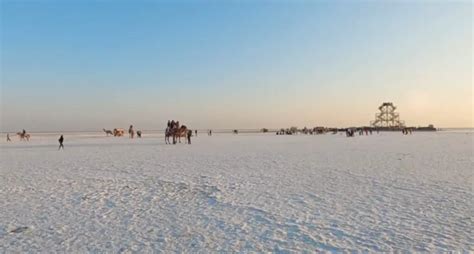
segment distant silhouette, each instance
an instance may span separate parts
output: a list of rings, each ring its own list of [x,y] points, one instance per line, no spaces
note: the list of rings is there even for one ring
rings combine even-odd
[[[20,138],[21,141],[29,141],[30,136],[31,135],[25,132],[27,131],[23,130],[22,132],[18,132],[17,134]]]
[[[354,133],[355,133],[354,129],[350,128],[352,129],[346,129],[346,136],[349,137],[354,137]]]
[[[197,129],[196,131],[195,129],[195,135],[197,138],[198,133]]]
[[[125,131],[124,129],[120,128],[116,128],[113,130],[113,134],[116,138],[117,136],[119,137],[123,136]]]
[[[140,138],[142,137],[142,132],[143,131],[139,130],[137,132],[137,137]]]
[[[107,136],[112,135],[113,135],[113,132],[110,130],[103,129],[103,130],[106,134]]]
[[[130,125],[128,132],[129,134],[129,136],[132,140],[134,138],[135,132],[133,128],[133,125]]]
[[[63,147],[64,138],[62,134],[58,140],[60,145],[59,146],[58,150],[60,150],[62,148],[64,151],[64,145]]]
[[[187,143],[190,144],[191,144],[191,142],[192,130],[188,130],[187,135]]]
[[[166,144],[170,144],[170,142],[169,138],[172,134],[171,128],[172,127],[167,127],[165,131],[165,142]],[[169,125],[171,126],[171,124]]]
[[[9,134],[7,132],[7,142],[11,142],[11,140]]]

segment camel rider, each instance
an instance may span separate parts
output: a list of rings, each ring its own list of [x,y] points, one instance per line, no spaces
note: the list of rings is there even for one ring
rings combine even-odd
[[[172,130],[174,128],[176,123],[174,122],[176,121],[172,120],[170,126]]]
[[[176,124],[177,129],[181,128],[180,127],[179,121],[177,121]]]
[[[25,129],[24,128],[22,131],[23,137],[26,133]]]
[[[167,125],[168,129],[171,125],[171,124],[170,120],[168,120]]]

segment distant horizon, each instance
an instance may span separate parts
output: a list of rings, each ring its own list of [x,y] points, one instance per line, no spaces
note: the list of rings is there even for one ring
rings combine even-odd
[[[232,130],[249,131],[257,131],[265,128],[269,130],[278,130],[282,128],[289,128],[293,126],[288,126],[286,127],[277,127],[247,128],[201,128],[197,129],[189,128],[193,130],[204,131],[212,130],[217,132],[222,131],[227,131],[231,132]],[[92,132],[103,133],[102,129],[91,129],[89,130],[36,130],[30,131],[32,130],[27,130],[28,133],[42,133],[46,134],[61,133],[83,133]],[[433,126],[438,130],[474,130],[474,127],[441,127]],[[318,127],[337,128],[364,127],[368,127],[369,126],[357,126],[355,125],[353,126],[306,126],[308,128]],[[154,129],[138,128],[146,133],[147,131],[154,132],[162,132],[166,129]],[[9,133],[14,134],[20,131],[21,130],[4,131],[0,131],[0,133],[5,134]],[[306,127],[304,126],[294,126],[300,129]],[[406,126],[409,127],[428,127],[426,126]],[[129,127],[126,126],[122,127],[115,127],[120,128],[126,129]]]

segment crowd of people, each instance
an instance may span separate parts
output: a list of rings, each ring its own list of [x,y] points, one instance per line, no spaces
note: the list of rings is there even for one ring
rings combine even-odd
[[[348,128],[350,129],[346,129],[346,136],[348,137],[352,137],[354,136],[356,131],[359,133],[359,136],[366,135],[371,135],[373,134],[373,130],[370,128],[361,128],[357,129],[353,128]],[[377,132],[378,134],[378,131]]]
[[[348,137],[352,137],[354,136],[356,132],[358,132],[360,136],[364,135],[372,135],[373,131],[376,131],[377,134],[381,131],[377,128],[349,128],[345,130],[347,138]],[[401,130],[403,135],[405,135],[412,134],[413,130],[413,128],[402,128]]]

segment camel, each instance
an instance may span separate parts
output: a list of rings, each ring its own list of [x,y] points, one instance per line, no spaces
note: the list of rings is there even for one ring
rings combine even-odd
[[[180,139],[181,137],[185,137],[186,139],[187,131],[188,131],[187,127],[183,125],[184,126],[182,126],[178,128],[167,128],[165,132],[165,142],[166,144],[170,144],[169,137],[172,137],[173,139],[173,144],[176,144],[177,142],[181,143]]]
[[[30,134],[22,132],[18,132],[17,134],[20,138],[21,141],[29,141],[30,137]]]
[[[124,135],[125,131],[124,129],[120,128],[115,128],[113,131],[113,135],[116,137],[120,137]]]
[[[176,143],[176,138],[178,138],[180,144],[181,142],[181,137],[184,137],[186,140],[187,130],[188,130],[186,126],[184,125],[182,125],[182,126],[175,130],[173,137],[173,141],[175,145]]]
[[[106,134],[107,136],[112,135],[114,135],[112,131],[110,130],[103,129],[103,130]]]

